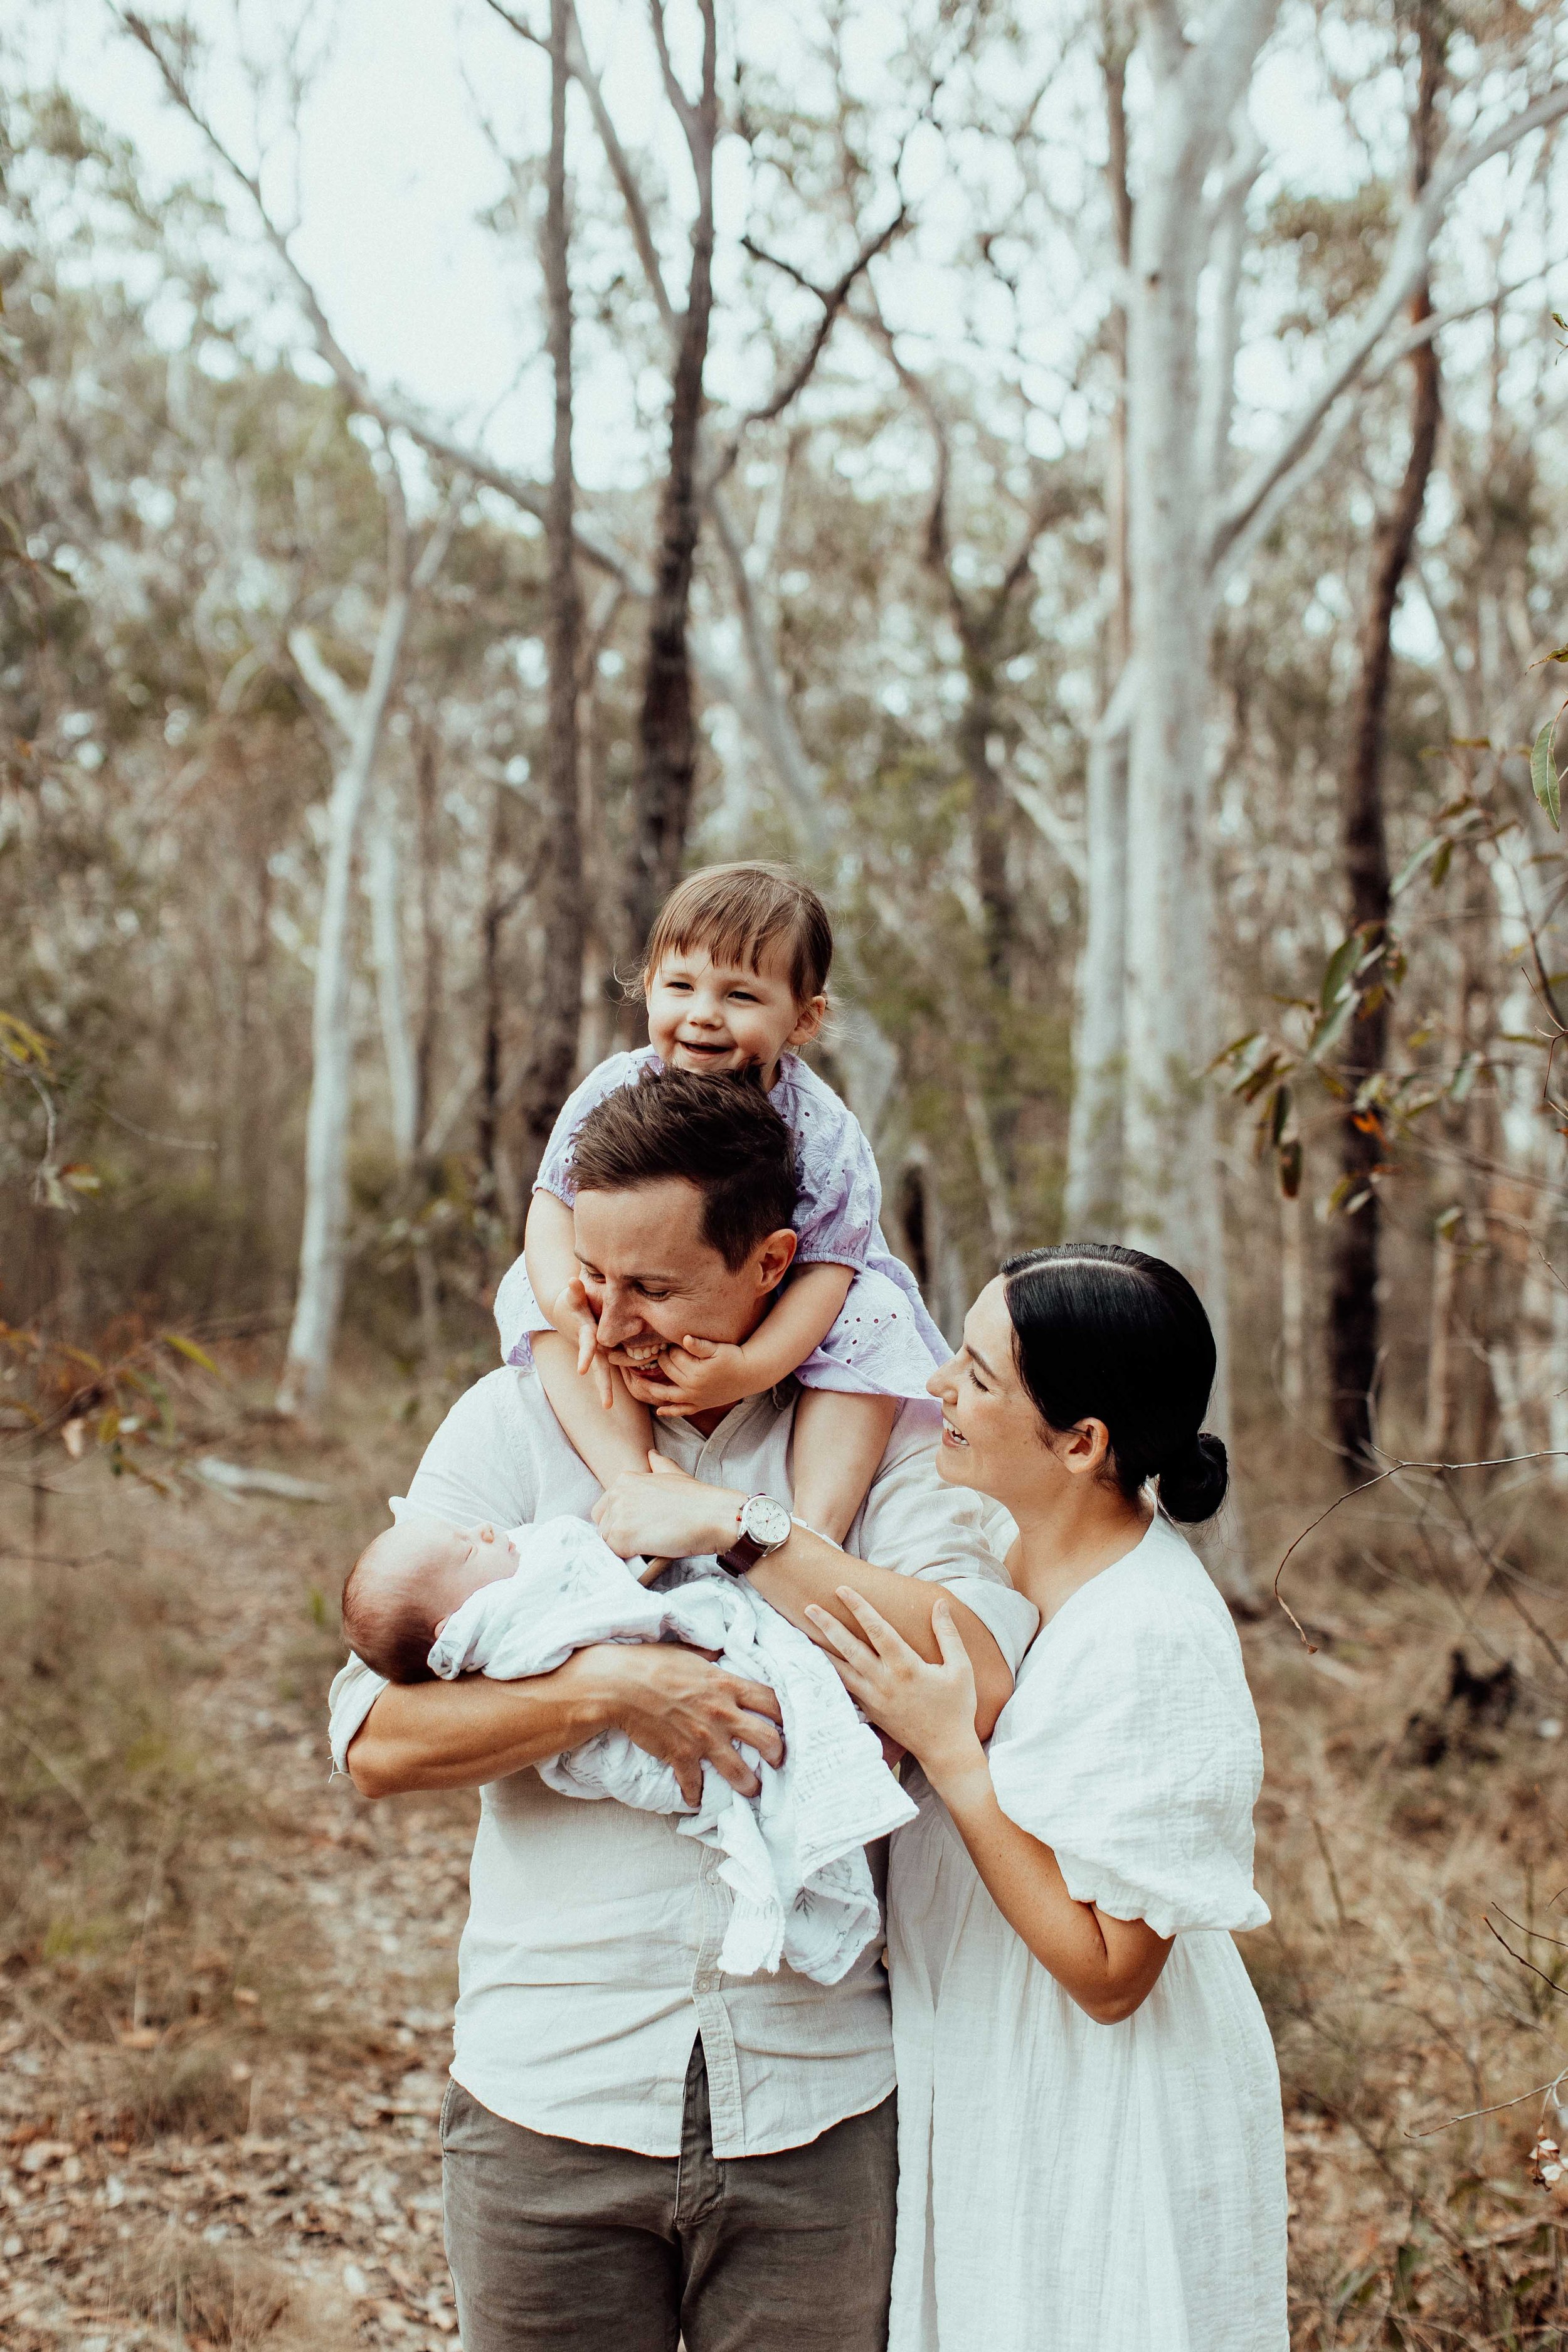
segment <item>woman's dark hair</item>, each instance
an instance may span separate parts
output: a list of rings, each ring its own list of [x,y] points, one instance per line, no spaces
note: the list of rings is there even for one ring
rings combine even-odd
[[[1216,1370],[1215,1344],[1206,1313],[1194,1287],[1177,1269],[1157,1257],[1112,1243],[1065,1244],[1009,1257],[1002,1270],[1018,1373],[1047,1428],[1060,1433],[1090,1417],[1103,1423],[1109,1432],[1111,1470],[1121,1493],[1131,1500],[1150,1478],[1158,1478],[1160,1507],[1174,1521],[1200,1522],[1215,1516],[1229,1484],[1224,1442],[1201,1427]]]
[[[613,1091],[586,1115],[573,1143],[571,1172],[576,1191],[627,1191],[674,1177],[692,1183],[702,1194],[701,1236],[734,1272],[768,1234],[791,1225],[797,1203],[797,1181],[789,1129],[761,1087],[744,1075],[719,1076],[647,1070],[637,1083]]]

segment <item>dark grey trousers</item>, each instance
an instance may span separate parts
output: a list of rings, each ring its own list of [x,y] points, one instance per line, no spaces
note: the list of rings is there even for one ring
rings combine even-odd
[[[540,2135],[492,2115],[456,2083],[449,2084],[442,2115],[446,2236],[464,2352],[674,2352],[682,2340],[687,2352],[885,2352],[896,2192],[896,2098],[836,2126],[807,2145],[770,2155],[720,2160],[712,2153],[707,2075],[699,2040],[687,2074],[680,2156],[668,2159]]]

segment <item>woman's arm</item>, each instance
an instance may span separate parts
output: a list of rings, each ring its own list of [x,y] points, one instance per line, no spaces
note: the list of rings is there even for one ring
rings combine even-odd
[[[866,1638],[858,1639],[823,1610],[813,1611],[821,1635],[838,1655],[845,1682],[868,1715],[918,1758],[934,1790],[942,1799],[994,1902],[1035,1957],[1095,2021],[1112,2025],[1131,2015],[1153,1990],[1173,1946],[1142,1920],[1121,1921],[1070,1895],[1053,1851],[1011,1821],[999,1805],[985,1754],[974,1732],[973,1672],[945,1601],[939,1599],[934,1618],[941,1664],[931,1666],[863,1596],[845,1586],[840,1595]]]
[[[937,1583],[855,1559],[807,1528],[795,1525],[785,1544],[749,1572],[748,1582],[782,1614],[821,1643],[825,1638],[813,1610],[828,1612],[852,1629],[857,1622],[843,1596],[848,1572],[921,1659],[941,1658],[931,1618],[942,1602],[973,1665],[972,1718],[978,1738],[987,1738],[1013,1688],[1013,1677],[998,1643],[980,1618]],[[602,1535],[621,1556],[674,1557],[725,1550],[734,1541],[744,1493],[701,1486],[657,1454],[649,1456],[654,1475],[619,1478],[601,1496],[593,1512]]]

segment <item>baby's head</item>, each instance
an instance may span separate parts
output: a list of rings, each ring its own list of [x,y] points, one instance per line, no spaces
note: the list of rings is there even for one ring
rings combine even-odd
[[[518,1566],[515,1544],[489,1525],[459,1531],[431,1517],[409,1513],[373,1540],[357,1559],[344,1586],[342,1606],[343,1631],[352,1650],[367,1664],[394,1683],[408,1684],[433,1679],[427,1654],[447,1618],[477,1590],[511,1575]]]
[[[816,891],[784,866],[756,862],[703,868],[682,882],[665,903],[648,940],[643,979],[651,1042],[665,1066],[709,1075],[758,1073],[771,1088],[781,1052],[816,1035],[827,1012],[826,984],[833,950],[831,925]]]

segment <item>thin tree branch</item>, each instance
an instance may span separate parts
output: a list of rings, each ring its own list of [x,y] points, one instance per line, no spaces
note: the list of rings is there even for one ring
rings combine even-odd
[[[1273,451],[1256,462],[1218,510],[1210,537],[1209,562],[1215,568],[1280,479],[1300,461],[1343,393],[1361,376],[1384,332],[1426,271],[1431,246],[1453,194],[1479,166],[1532,132],[1568,114],[1568,83],[1553,86],[1477,142],[1459,142],[1439,156],[1424,192],[1405,217],[1381,282],[1359,326],[1338,361],[1282,434]]]
[[[119,9],[110,1],[111,12],[128,34],[153,59],[172,101],[195,127],[225,170],[248,194],[262,235],[289,277],[320,352],[353,407],[377,419],[385,431],[402,428],[426,451],[496,491],[542,522],[547,495],[541,485],[501,466],[458,440],[414,405],[375,390],[340,342],[312,284],[293,255],[288,235],[273,218],[257,175],[247,170],[224,141],[195,99],[182,64],[170,58],[153,27],[139,15]],[[597,528],[579,518],[576,537],[582,557],[621,582],[631,594],[647,596],[651,584],[630,560]]]

